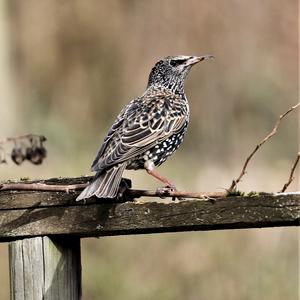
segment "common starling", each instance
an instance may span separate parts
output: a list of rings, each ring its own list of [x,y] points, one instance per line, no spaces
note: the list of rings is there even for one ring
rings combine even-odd
[[[142,96],[134,99],[126,106],[123,109],[110,129],[92,165],[91,169],[96,172],[92,181],[82,192],[77,198],[77,201],[90,197],[94,195],[100,198],[113,198],[117,196],[122,175],[125,169],[146,169],[147,172],[162,182],[167,186],[176,190],[175,186],[167,179],[163,177],[155,171],[155,167],[161,165],[180,145],[186,132],[189,121],[189,105],[184,90],[184,80],[193,65],[203,60],[213,58],[211,55],[207,55],[198,57],[194,56],[181,56],[169,56],[157,62],[150,73],[146,90]]]

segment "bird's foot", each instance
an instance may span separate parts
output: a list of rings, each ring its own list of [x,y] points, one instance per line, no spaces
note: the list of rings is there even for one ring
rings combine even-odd
[[[132,186],[131,180],[126,178],[122,178],[122,180],[121,180],[117,196],[117,200],[120,202],[129,201],[133,201],[133,199],[129,199],[128,196],[125,200],[124,197],[125,195],[127,190],[131,188]]]
[[[156,192],[160,198],[164,199],[165,198],[171,194],[172,192],[176,192],[177,190],[175,186],[176,185],[169,185],[162,187],[158,187],[156,190]],[[177,197],[172,197],[172,200],[176,200]]]

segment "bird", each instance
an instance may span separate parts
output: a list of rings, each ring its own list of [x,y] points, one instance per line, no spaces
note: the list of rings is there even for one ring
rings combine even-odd
[[[187,130],[190,115],[188,102],[184,88],[184,82],[192,66],[202,61],[215,57],[211,55],[196,56],[179,55],[175,56],[168,56],[158,61],[151,70],[145,92],[139,97],[135,98],[123,108],[108,132],[91,166],[91,170],[96,173],[92,180],[76,199],[78,201],[95,196],[99,198],[113,198],[117,197],[124,169],[133,170],[145,169],[147,173],[164,183],[166,187],[176,191],[175,185],[168,179],[159,174],[155,169],[167,160],[169,156],[176,151],[183,139]]]

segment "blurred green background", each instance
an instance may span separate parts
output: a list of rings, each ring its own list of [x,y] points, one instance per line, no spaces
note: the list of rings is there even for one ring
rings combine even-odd
[[[246,157],[256,144],[271,130],[279,115],[298,102],[298,4],[296,0],[210,1],[187,0],[137,1],[124,0],[88,1],[29,0],[25,1],[0,0],[0,137],[30,133],[44,134],[48,139],[46,144],[49,154],[43,165],[37,167],[25,162],[20,168],[12,163],[0,166],[0,180],[17,179],[21,177],[40,178],[89,174],[89,167],[108,129],[121,108],[133,98],[143,93],[151,67],[161,57],[178,54],[193,55],[214,54],[216,60],[202,63],[193,68],[186,82],[186,90],[191,110],[191,121],[188,133],[180,150],[160,168],[161,173],[172,178],[180,189],[200,191],[218,191],[229,187],[232,179],[237,176]],[[298,231],[295,227],[271,229],[185,233],[119,237],[82,240],[83,299],[186,299],[190,300],[207,299],[298,299]],[[278,134],[262,148],[251,162],[247,173],[239,187],[244,191],[279,191],[286,181],[298,149],[298,112],[294,112],[281,125]],[[0,244],[0,299],[9,299],[8,258],[6,244]],[[141,171],[124,174],[133,180],[134,187],[155,188],[158,183]],[[299,190],[299,174],[288,190]]]

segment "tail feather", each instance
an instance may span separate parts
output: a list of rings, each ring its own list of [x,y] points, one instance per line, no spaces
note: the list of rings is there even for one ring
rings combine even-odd
[[[95,195],[99,198],[116,198],[122,177],[124,171],[126,166],[125,164],[120,164],[122,165],[115,166],[111,168],[106,171],[96,174],[93,180],[82,192],[77,198],[76,201],[79,201],[84,199],[89,198]]]

